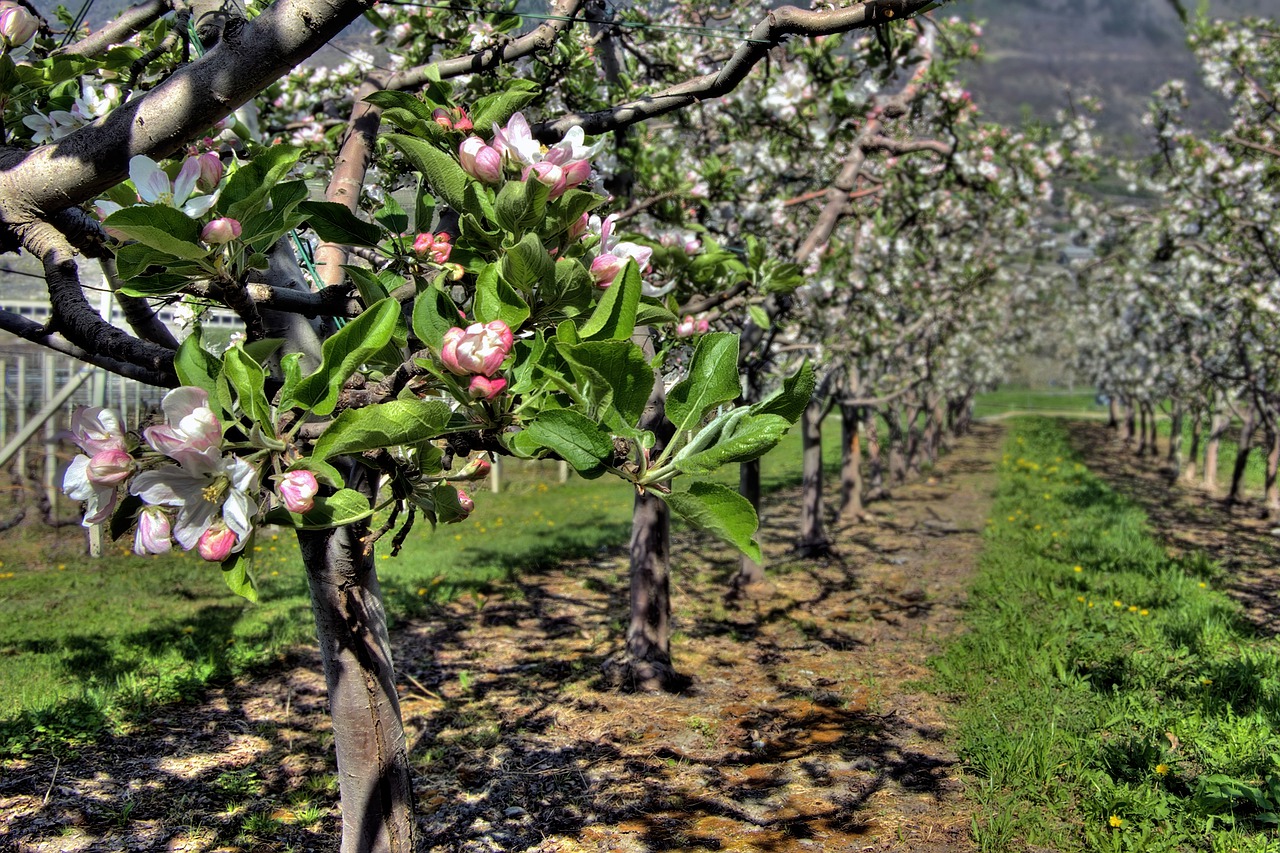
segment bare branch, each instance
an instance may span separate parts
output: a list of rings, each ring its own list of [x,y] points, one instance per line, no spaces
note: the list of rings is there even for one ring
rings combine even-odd
[[[92,365],[106,369],[116,374],[148,384],[164,387],[172,384],[163,373],[147,369],[134,364],[115,360],[78,347],[57,334],[51,333],[43,326],[25,317],[0,309],[0,329],[28,341]]]
[[[633,124],[689,106],[699,101],[720,97],[732,91],[769,52],[790,37],[830,35],[874,26],[907,18],[931,4],[932,0],[876,0],[829,11],[809,11],[786,5],[772,11],[754,27],[749,36],[718,72],[693,78],[650,96],[593,113],[574,113],[536,127],[535,134],[545,140],[558,139],[572,127],[579,126],[588,134],[598,134]]]
[[[161,17],[171,9],[171,0],[146,0],[144,2],[125,10],[113,21],[66,48],[62,54],[93,58],[99,56],[115,45],[122,43]]]

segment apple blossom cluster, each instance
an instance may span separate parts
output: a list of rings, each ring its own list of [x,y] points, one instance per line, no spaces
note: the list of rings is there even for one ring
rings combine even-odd
[[[453,327],[445,331],[441,353],[441,362],[451,373],[461,377],[470,377],[468,388],[470,395],[477,400],[492,401],[501,395],[507,384],[504,378],[494,376],[511,351],[514,341],[511,329],[502,320],[495,320],[488,323],[474,323],[465,328]]]

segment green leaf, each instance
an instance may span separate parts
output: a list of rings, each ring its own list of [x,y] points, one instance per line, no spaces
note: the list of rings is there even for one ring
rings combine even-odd
[[[374,217],[382,228],[394,235],[407,232],[409,225],[409,218],[407,213],[391,193],[387,193],[384,197],[382,208]]]
[[[454,158],[430,144],[410,136],[399,134],[388,134],[383,137],[404,154],[414,168],[422,173],[431,190],[458,213],[479,211],[468,211],[465,205],[464,192],[471,179]]]
[[[771,323],[768,313],[757,305],[748,305],[748,314],[752,322],[760,328],[764,330],[769,330]]]
[[[462,320],[456,305],[446,292],[436,287],[429,287],[415,297],[412,320],[414,334],[428,347],[438,353],[443,345],[443,336],[449,328],[459,327]]]
[[[112,540],[118,539],[128,531],[133,525],[137,516],[145,504],[140,497],[126,493],[121,498],[111,516],[109,528],[109,535]]]
[[[689,474],[701,474],[710,473],[727,464],[749,461],[758,458],[776,446],[791,425],[785,418],[771,414],[759,415],[747,415],[737,421],[733,432],[730,436],[721,435],[711,447],[684,457],[677,456],[675,463],[681,472]]]
[[[175,355],[174,366],[180,382],[183,386],[192,386],[201,388],[207,392],[212,406],[218,407],[217,381],[222,369],[221,361],[203,348],[200,334],[194,332],[181,343]],[[219,416],[226,413],[218,411]]]
[[[413,445],[435,438],[443,433],[451,415],[449,407],[444,401],[405,400],[391,401],[343,411],[314,443],[313,456],[320,459],[398,445]]]
[[[334,410],[341,387],[362,363],[387,345],[395,332],[400,316],[400,307],[396,300],[388,298],[372,306],[325,341],[322,348],[322,363],[315,372],[298,381],[289,398],[282,400],[282,408],[299,406],[321,416],[330,414]]]
[[[814,391],[816,380],[812,365],[806,360],[794,375],[785,379],[782,386],[764,399],[750,407],[752,415],[765,414],[779,415],[791,423],[795,423],[809,403]]]
[[[587,368],[608,385],[612,392],[611,404],[625,426],[633,428],[637,425],[649,399],[654,383],[654,372],[640,348],[629,340],[587,342],[558,348],[571,364]]]
[[[344,488],[327,497],[316,497],[314,507],[305,513],[292,513],[282,506],[276,507],[264,516],[263,523],[311,530],[328,529],[353,523],[370,517],[373,513],[368,501],[360,492]]]
[[[365,97],[364,101],[384,109],[398,108],[405,109],[420,118],[429,120],[434,109],[412,93],[392,90],[380,90]]]
[[[675,512],[693,526],[711,533],[735,547],[757,563],[764,562],[759,546],[753,538],[758,526],[758,518],[751,504],[735,491],[723,485],[706,482],[693,482],[687,491],[664,494],[655,491]]]
[[[590,275],[586,268],[576,259],[560,258],[555,264],[555,275],[553,281],[544,282],[538,291],[538,313],[541,317],[556,311],[563,316],[572,316],[580,313],[589,306],[592,296],[596,291]]]
[[[224,581],[232,592],[252,602],[258,602],[258,594],[250,570],[252,563],[251,541],[240,553],[235,553],[221,563]]]
[[[129,281],[144,276],[152,277],[161,274],[177,274],[181,277],[207,278],[208,273],[200,263],[193,261],[184,261],[177,259],[170,253],[158,250],[140,242],[120,246],[116,251],[117,270],[122,280]]]
[[[546,214],[548,196],[551,188],[537,180],[521,181],[506,181],[498,194],[494,204],[495,220],[502,227],[517,237],[521,237],[541,224]]]
[[[344,205],[332,202],[312,201],[305,201],[298,204],[298,209],[306,218],[307,223],[322,240],[338,244],[369,247],[376,247],[382,238],[383,232],[378,226],[360,219]]]
[[[579,334],[583,340],[628,340],[633,333],[642,288],[639,269],[634,260],[630,260],[601,298],[587,323],[579,329]]]
[[[433,488],[432,493],[434,508],[438,522],[446,524],[459,522],[468,517],[470,513],[462,506],[459,500],[457,487],[444,483],[440,483]]]
[[[678,317],[663,306],[641,301],[638,307],[635,323],[636,327],[666,325],[678,322]]]
[[[516,79],[507,82],[503,91],[480,98],[473,105],[470,113],[476,133],[486,136],[491,136],[494,125],[503,125],[516,112],[536,98],[539,90],[538,85],[530,80]]]
[[[216,208],[222,215],[234,218],[242,222],[255,213],[266,208],[266,202],[274,188],[290,171],[300,156],[301,150],[284,144],[264,147],[256,146],[252,158],[233,173],[220,193]]]
[[[544,411],[518,435],[520,447],[545,447],[553,451],[586,478],[599,477],[605,470],[604,461],[611,458],[613,453],[613,442],[610,433],[599,424],[574,411],[565,409],[553,409]]]
[[[690,366],[688,375],[671,389],[666,399],[666,415],[677,429],[686,430],[695,428],[708,410],[737,398],[741,392],[737,361],[739,341],[737,335],[729,333],[710,333],[699,338]]]
[[[177,209],[160,205],[139,205],[121,209],[109,215],[104,222],[104,227],[123,233],[129,238],[171,257],[190,260],[202,259],[210,255],[210,249],[199,242],[200,224]]]
[[[516,245],[507,250],[499,263],[499,268],[502,278],[526,293],[531,293],[546,282],[553,282],[555,278],[555,262],[543,246],[537,234],[530,233],[525,235]]]
[[[517,331],[530,315],[530,308],[521,295],[499,273],[498,265],[490,265],[477,277],[474,311],[477,320],[483,324],[499,318],[513,330]]]
[[[235,389],[242,412],[252,421],[257,424],[269,435],[275,435],[271,407],[265,395],[265,373],[260,365],[238,347],[232,347],[224,354],[222,375]]]
[[[320,484],[339,490],[345,487],[345,481],[340,471],[332,465],[314,456],[308,456],[300,459],[289,466],[288,471],[305,470],[312,472]]]

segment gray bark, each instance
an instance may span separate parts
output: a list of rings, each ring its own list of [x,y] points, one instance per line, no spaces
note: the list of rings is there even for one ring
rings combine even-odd
[[[830,544],[824,532],[823,504],[822,499],[823,485],[821,424],[825,413],[822,401],[814,398],[806,407],[801,417],[801,428],[803,455],[803,467],[800,538],[798,544],[799,552],[805,556],[814,556],[829,552]]]
[[[864,509],[862,494],[862,467],[861,436],[859,428],[862,412],[859,407],[841,405],[842,446],[841,487],[840,517],[849,522],[863,517]]]
[[[1243,486],[1244,475],[1255,432],[1258,424],[1258,413],[1255,406],[1250,405],[1246,411],[1242,423],[1237,446],[1237,451],[1234,463],[1230,488],[1226,499],[1227,503],[1235,503],[1240,499]]]

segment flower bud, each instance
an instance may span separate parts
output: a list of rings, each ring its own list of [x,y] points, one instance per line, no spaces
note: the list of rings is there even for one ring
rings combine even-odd
[[[449,235],[445,232],[441,232],[435,235],[424,233],[419,234],[412,245],[412,251],[420,257],[430,256],[431,260],[442,265],[447,262],[452,250],[452,246]]]
[[[583,183],[589,179],[591,174],[591,165],[589,161],[585,160],[577,160],[566,163],[563,168],[564,179],[567,188],[573,188]]]
[[[548,199],[555,199],[562,195],[568,187],[564,168],[559,165],[546,161],[540,161],[526,168],[522,178],[527,181],[531,176],[539,182],[549,187],[550,191],[548,195]]]
[[[457,495],[459,504],[466,516],[469,515],[474,511],[474,500],[464,491],[459,488]]]
[[[602,289],[607,289],[618,275],[624,268],[628,259],[624,257],[619,257],[609,253],[598,255],[591,263],[590,272],[596,286]]]
[[[0,4],[0,47],[7,49],[23,45],[33,37],[39,28],[39,20],[22,6],[12,3],[5,2]]]
[[[431,117],[433,122],[446,130],[452,130],[454,126],[449,111],[443,108],[437,108],[433,110]]]
[[[488,377],[494,374],[510,352],[514,342],[512,332],[504,321],[495,320],[485,324],[473,324],[464,329],[454,327],[445,332],[441,354],[441,361],[448,370],[457,375],[482,375]]]
[[[138,518],[133,549],[134,553],[141,555],[166,553],[171,549],[172,543],[170,537],[171,525],[167,514],[157,506],[146,506],[141,511]]]
[[[469,388],[469,392],[472,397],[478,400],[491,401],[497,398],[505,388],[507,381],[502,378],[491,378],[484,376],[473,376]]]
[[[198,187],[207,192],[211,191],[217,187],[223,177],[225,170],[221,160],[217,154],[212,152],[207,152],[200,155],[197,159],[200,169],[200,173],[197,183]]]
[[[488,145],[478,136],[470,136],[461,143],[459,150],[460,165],[470,175],[485,183],[495,184],[501,181],[503,173],[501,153],[495,148]]]
[[[695,334],[696,324],[692,315],[686,315],[676,327],[675,332],[676,336],[680,338],[688,338]]]
[[[201,558],[210,562],[222,562],[228,558],[237,543],[237,534],[223,524],[214,524],[200,536],[197,545],[197,550]]]
[[[114,486],[127,479],[134,469],[134,463],[132,458],[124,449],[113,448],[103,450],[94,455],[90,460],[87,467],[87,479],[92,484],[100,486]]]
[[[490,462],[487,457],[481,455],[472,460],[465,466],[461,470],[453,479],[471,481],[480,480],[489,476],[492,467]]]
[[[570,240],[576,240],[586,233],[589,222],[589,213],[583,213],[581,217],[569,226],[567,231],[567,235]]]
[[[465,107],[458,107],[453,110],[453,129],[464,132],[472,130],[474,126]]]
[[[314,507],[314,498],[318,491],[319,486],[315,475],[311,472],[304,469],[287,472],[279,477],[278,493],[283,504],[292,513],[306,513]]]
[[[240,237],[242,230],[241,224],[237,220],[227,217],[222,217],[213,220],[204,227],[201,233],[201,239],[211,245],[221,245]]]

